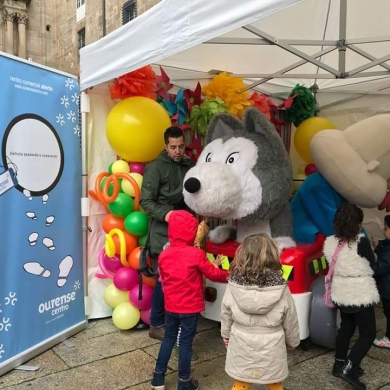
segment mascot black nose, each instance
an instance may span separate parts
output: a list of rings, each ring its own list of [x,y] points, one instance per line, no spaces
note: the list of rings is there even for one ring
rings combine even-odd
[[[197,178],[191,177],[185,181],[184,186],[185,190],[189,192],[190,193],[195,193],[199,191],[201,187],[201,183],[200,182]]]

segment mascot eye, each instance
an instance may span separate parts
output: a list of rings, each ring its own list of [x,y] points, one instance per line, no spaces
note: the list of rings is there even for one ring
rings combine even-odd
[[[236,152],[232,153],[228,156],[226,160],[226,164],[231,165],[233,164],[238,160],[239,156],[239,152]]]
[[[208,153],[205,160],[207,162],[211,162],[211,153]]]

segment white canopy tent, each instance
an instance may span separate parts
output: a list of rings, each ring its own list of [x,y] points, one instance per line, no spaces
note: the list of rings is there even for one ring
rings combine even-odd
[[[106,169],[115,157],[105,138],[105,118],[115,103],[110,98],[107,85],[117,77],[151,63],[158,74],[158,66],[162,65],[175,86],[194,87],[198,80],[204,85],[219,72],[226,71],[243,78],[248,87],[280,99],[286,98],[297,82],[313,88],[321,113],[342,129],[355,122],[377,113],[390,111],[390,28],[388,21],[390,4],[388,0],[270,0],[164,0],[134,20],[105,37],[81,50],[81,89],[85,91],[83,101],[83,143],[85,187],[93,188],[96,175]],[[104,235],[99,223],[106,212],[95,201],[85,208],[92,231],[88,237],[88,250],[90,313],[91,318],[109,315],[112,311],[101,302],[102,292],[106,282],[96,279],[93,274],[97,269],[97,254],[104,244]],[[373,213],[367,222],[375,229],[378,223],[377,215]],[[292,160],[296,162],[298,158],[292,149]]]

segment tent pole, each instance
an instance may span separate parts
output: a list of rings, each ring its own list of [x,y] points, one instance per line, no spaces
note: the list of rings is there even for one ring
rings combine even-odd
[[[88,187],[87,152],[87,112],[89,112],[89,96],[83,91],[80,96],[81,116],[81,174],[82,186],[81,203],[82,225],[83,268],[84,278],[84,289],[85,311],[87,319],[89,315],[88,288],[88,256],[87,243],[88,245],[87,235],[89,231],[88,220],[89,210]]]
[[[354,45],[350,44],[349,46],[348,44],[348,48],[353,51],[369,60],[374,61],[378,59],[367,52],[358,47]],[[378,65],[390,71],[390,65],[386,64],[387,63],[383,63]]]
[[[345,68],[346,66],[346,35],[347,13],[347,0],[340,0],[340,9],[339,32],[339,43],[338,47],[339,53],[339,70],[341,78],[346,78],[348,75]]]

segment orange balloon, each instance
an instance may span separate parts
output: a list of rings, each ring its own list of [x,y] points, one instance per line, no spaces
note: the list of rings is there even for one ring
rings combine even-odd
[[[126,232],[123,232],[125,238],[126,246],[126,254],[128,254],[132,252],[137,246],[137,238],[131,235]],[[120,254],[120,243],[118,235],[113,235],[113,239],[115,246],[115,252],[116,254]]]
[[[147,277],[143,275],[142,274],[142,279],[143,283],[151,287],[152,288],[154,288],[156,283],[156,277]]]
[[[129,254],[128,259],[129,266],[135,270],[138,270],[139,268],[140,255],[141,251],[141,247],[137,247]]]
[[[108,234],[111,230],[116,228],[125,231],[124,224],[124,218],[120,218],[116,217],[111,214],[107,214],[104,218],[102,222],[102,226],[105,233]]]

